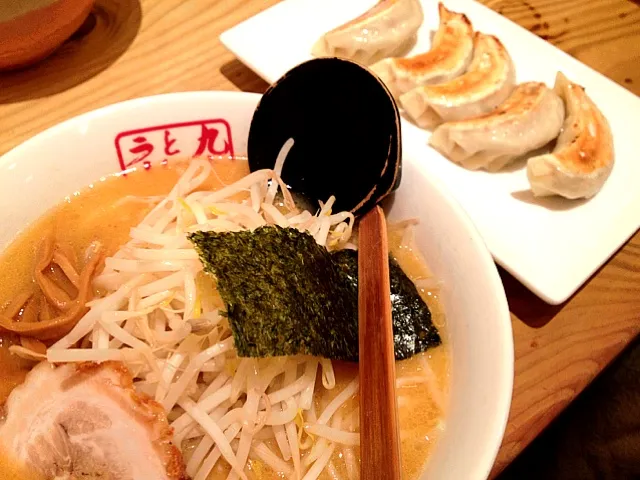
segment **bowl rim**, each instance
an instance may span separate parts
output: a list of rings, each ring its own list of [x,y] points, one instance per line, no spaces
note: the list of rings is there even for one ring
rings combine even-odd
[[[203,96],[210,96],[215,100],[216,97],[223,98],[232,96],[236,96],[243,99],[258,99],[263,96],[258,93],[251,92],[231,91],[187,91],[183,92],[172,92],[139,97],[109,104],[90,110],[68,118],[46,128],[22,141],[4,153],[0,155],[0,167],[10,161],[14,161],[13,157],[21,155],[23,149],[31,148],[33,144],[53,136],[66,129],[70,129],[92,120],[92,119],[107,116],[124,108],[131,109],[161,100],[172,100],[177,101],[182,97],[189,99],[190,97],[197,98]]]
[[[486,445],[485,454],[477,459],[477,471],[487,478],[493,467],[504,438],[510,412],[513,392],[515,355],[511,316],[504,287],[495,262],[484,240],[470,217],[459,202],[447,188],[425,169],[421,167],[421,162],[413,157],[410,148],[403,148],[403,155],[410,159],[426,178],[430,186],[447,202],[464,229],[469,234],[469,239],[476,249],[475,253],[480,262],[490,289],[496,293],[493,304],[502,326],[497,332],[501,348],[500,359],[502,366],[502,374],[496,387],[500,391],[494,409],[498,414],[491,424],[493,431],[489,432],[494,445]],[[135,98],[103,106],[69,118],[47,128],[22,142],[0,156],[0,168],[11,162],[17,161],[24,156],[23,150],[27,150],[37,143],[48,139],[96,118],[112,115],[123,109],[133,109],[137,107],[154,103],[160,100],[180,101],[181,99],[190,100],[206,97],[210,101],[222,99],[252,100],[256,102],[262,95],[258,93],[230,91],[189,91],[185,92],[166,93]]]
[[[428,173],[424,168],[423,173],[431,182],[432,188],[436,189],[449,204],[470,235],[473,242],[478,248],[477,254],[487,275],[487,280],[491,283],[490,288],[499,294],[493,299],[496,311],[500,313],[502,328],[497,332],[500,338],[500,344],[503,350],[501,354],[504,374],[500,378],[500,384],[496,386],[502,393],[499,398],[500,403],[496,408],[496,412],[502,412],[502,418],[497,420],[493,423],[495,430],[490,437],[497,440],[490,450],[485,451],[486,464],[484,468],[479,465],[479,469],[484,471],[483,478],[488,478],[493,468],[503,441],[511,409],[515,371],[515,357],[513,331],[508,301],[497,266],[483,238],[470,217],[462,206],[443,184],[437,183]]]
[[[495,444],[485,450],[484,458],[478,460],[478,471],[483,473],[483,478],[488,478],[493,468],[503,441],[511,409],[515,371],[515,359],[513,330],[508,301],[497,265],[492,256],[486,243],[472,220],[460,203],[444,184],[438,181],[426,168],[422,168],[420,161],[414,158],[414,162],[422,174],[426,177],[429,184],[449,205],[469,235],[471,241],[477,249],[476,254],[486,275],[486,281],[490,283],[490,289],[498,293],[494,299],[495,310],[500,314],[502,326],[498,332],[502,349],[500,356],[502,361],[503,373],[496,388],[501,392],[495,410],[502,413],[502,418],[496,418],[492,424],[495,429],[490,437],[495,439]],[[412,157],[410,147],[402,150],[408,157]]]

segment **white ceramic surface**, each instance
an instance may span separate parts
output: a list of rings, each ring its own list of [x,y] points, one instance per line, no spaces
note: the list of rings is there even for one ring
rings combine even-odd
[[[444,0],[449,9],[467,14],[476,30],[496,35],[504,43],[515,61],[518,81],[543,81],[552,86],[557,71],[561,70],[572,80],[584,86],[610,122],[615,138],[616,163],[611,176],[600,193],[590,201],[569,201],[561,198],[533,199],[523,166],[496,174],[468,171],[454,164],[426,145],[429,134],[403,119],[403,150],[419,160],[427,171],[448,187],[470,216],[481,233],[495,259],[530,289],[548,303],[559,304],[573,294],[640,226],[640,163],[637,158],[640,147],[640,136],[637,131],[640,120],[640,98],[519,26],[486,7],[471,0]],[[273,82],[293,66],[310,58],[310,50],[314,42],[325,32],[356,16],[375,4],[377,0],[286,0],[223,33],[220,39],[235,55],[269,82]],[[413,54],[429,50],[431,32],[438,26],[437,0],[422,0],[425,17]]]
[[[421,221],[416,233],[419,246],[435,274],[444,284],[442,295],[448,318],[450,344],[452,349],[451,397],[445,430],[425,471],[424,479],[482,479],[487,477],[502,439],[508,415],[512,390],[513,366],[513,345],[510,317],[504,290],[489,252],[469,219],[455,200],[430,178],[424,163],[406,155],[401,188],[386,204],[391,218],[418,217]],[[31,222],[65,197],[106,175],[119,171],[133,159],[132,148],[144,153],[148,152],[147,141],[155,148],[146,160],[159,161],[180,149],[174,156],[190,156],[199,148],[203,122],[212,141],[205,146],[216,151],[239,155],[245,154],[249,123],[260,96],[252,94],[215,92],[166,94],[135,100],[111,106],[74,118],[42,133],[0,158],[0,209],[3,227],[0,231],[0,251]]]

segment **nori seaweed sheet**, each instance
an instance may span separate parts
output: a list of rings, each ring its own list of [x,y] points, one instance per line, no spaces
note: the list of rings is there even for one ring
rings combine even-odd
[[[414,283],[409,279],[395,259],[389,258],[390,290],[393,326],[395,359],[405,359],[442,343],[438,330],[433,324],[430,310],[424,301],[420,296]],[[351,283],[356,292],[358,284],[358,251],[345,249],[332,253],[333,260],[339,265],[346,280]]]
[[[238,354],[244,357],[260,357],[305,354],[340,360],[358,361],[358,331],[357,252],[345,250],[331,254],[310,235],[297,229],[268,226],[251,231],[217,233],[213,232],[199,232],[189,235],[204,265],[205,271],[216,276],[218,290],[227,308],[227,313]],[[431,314],[412,283],[396,262],[390,259],[391,294],[396,360],[404,359],[441,343],[440,336],[431,321]]]
[[[304,354],[351,361],[357,358],[358,345],[357,312],[357,298],[355,302],[349,285],[344,282],[328,251],[317,243],[312,236],[294,229],[269,226],[250,231],[221,233],[197,232],[189,236],[200,256],[206,271],[215,275],[219,292],[227,308],[227,314],[233,334],[236,349],[240,356],[257,357]]]

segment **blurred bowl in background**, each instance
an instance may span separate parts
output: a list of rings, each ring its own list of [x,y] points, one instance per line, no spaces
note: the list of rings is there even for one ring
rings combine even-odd
[[[8,70],[28,66],[43,59],[52,53],[79,28],[86,19],[92,8],[95,0],[0,0],[0,70]]]

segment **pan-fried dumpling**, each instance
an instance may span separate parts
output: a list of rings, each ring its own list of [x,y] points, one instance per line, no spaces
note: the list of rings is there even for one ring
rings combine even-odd
[[[317,41],[312,50],[312,54],[317,57],[334,56],[351,60],[367,65],[386,57],[405,54],[411,47],[415,41],[416,33],[423,21],[423,12],[419,0],[381,0],[372,8],[360,16],[328,32]]]
[[[444,122],[462,120],[476,117],[489,113],[508,98],[514,87],[515,81],[515,73],[513,63],[507,51],[497,38],[477,32],[474,39],[474,55],[466,73],[446,83],[416,87],[400,97],[400,102],[405,111],[419,127],[431,129]]]
[[[487,115],[472,119],[445,123],[437,127],[430,139],[430,144],[450,159],[466,168],[473,170],[483,168],[492,171],[498,170],[513,160],[529,152],[545,145],[558,136],[564,120],[564,105],[560,97],[544,84],[536,82],[529,82],[518,85],[509,98],[494,111]]]
[[[384,59],[371,66],[371,70],[375,72],[387,86],[393,95],[397,97],[420,85],[444,83],[464,73],[472,59],[473,51],[473,29],[471,23],[465,15],[447,10],[443,4],[439,2],[439,11],[440,19],[439,28],[433,38],[432,48],[428,52],[408,58],[390,58]]]
[[[534,195],[539,196],[558,195],[571,199],[592,197],[599,191],[610,174],[614,163],[614,150],[612,134],[607,120],[585,92],[584,88],[569,81],[560,71],[557,75],[554,90],[564,101],[567,115],[555,148],[552,153],[530,158],[527,163],[527,175]]]

